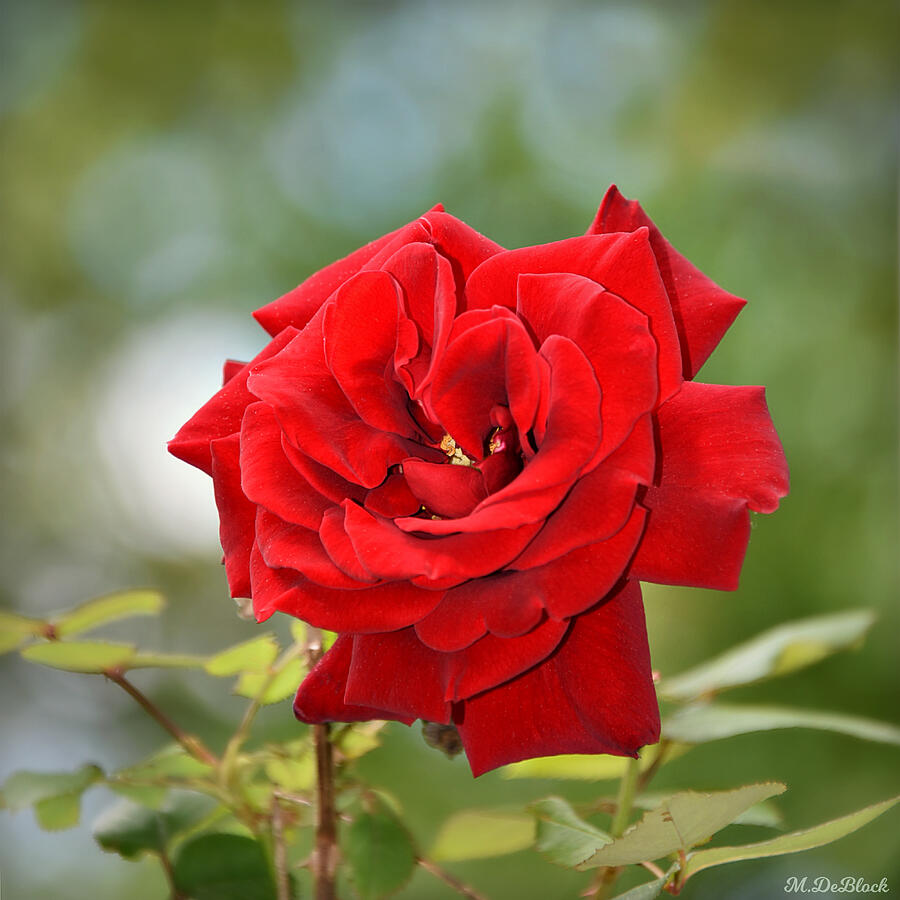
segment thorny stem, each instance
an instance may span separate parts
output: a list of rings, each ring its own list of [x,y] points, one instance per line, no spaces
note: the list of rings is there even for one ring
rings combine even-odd
[[[186,896],[179,891],[175,882],[174,873],[171,862],[165,850],[158,855],[165,874],[166,880],[170,889],[170,900],[187,900]]]
[[[337,864],[337,815],[336,811],[333,746],[330,739],[330,727],[328,723],[313,725],[317,772],[317,823],[312,868],[315,886],[315,900],[336,900],[335,879]],[[320,634],[318,640],[310,633],[308,648],[309,665],[311,670],[324,654]]]
[[[444,882],[458,893],[470,900],[486,900],[483,896],[451,874],[430,860],[418,857],[417,862],[419,866]]]
[[[107,669],[104,674],[124,690],[154,719],[167,731],[171,734],[186,751],[200,761],[214,767],[219,766],[219,759],[204,745],[200,739],[185,732],[156,706],[152,701],[127,679],[123,673],[116,669]]]

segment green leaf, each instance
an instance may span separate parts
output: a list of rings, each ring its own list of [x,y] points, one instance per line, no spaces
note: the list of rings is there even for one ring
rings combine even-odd
[[[524,760],[501,768],[500,773],[506,779],[533,778],[595,780],[608,780],[617,779],[624,775],[629,761],[628,758],[603,754],[589,755],[570,754],[548,757],[541,757]],[[659,749],[659,744],[643,747],[639,754],[640,770],[645,770],[654,761]],[[671,759],[684,753],[686,748],[671,744],[666,751],[667,759]]]
[[[159,809],[165,801],[168,795],[168,790],[165,786],[127,784],[109,778],[104,784],[116,793],[140,805],[153,809]]]
[[[2,794],[3,804],[13,812],[32,805],[39,825],[46,830],[60,830],[77,825],[80,817],[80,800],[84,791],[103,777],[103,771],[95,765],[86,765],[71,773],[41,773],[24,771],[15,773],[9,777],[3,786]]]
[[[416,856],[409,835],[394,815],[382,807],[372,813],[366,812],[358,816],[347,831],[342,844],[342,850],[350,867],[352,880],[362,900],[374,900],[388,895],[401,888],[409,878],[415,866]]]
[[[241,674],[235,687],[235,693],[256,700],[265,705],[279,702],[295,694],[298,686],[304,675],[306,670],[304,662],[298,659],[292,659],[285,664],[272,679],[270,670],[266,669],[258,671],[246,671]]]
[[[211,798],[192,792],[172,791],[159,809],[152,809],[128,799],[120,800],[100,814],[93,824],[93,834],[95,839],[104,850],[117,853],[127,859],[133,859],[147,852],[161,853],[165,851],[173,838],[186,831],[206,816],[216,804]]]
[[[698,851],[689,855],[684,872],[685,878],[707,868],[732,862],[801,852],[830,843],[852,833],[884,813],[900,801],[900,796],[867,807],[845,816],[802,831],[793,832],[767,841],[736,847],[722,847]]]
[[[103,642],[55,642],[33,644],[20,651],[22,657],[29,661],[43,664],[60,670],[88,673],[99,673],[115,668],[126,667],[135,654],[137,649],[132,645]]]
[[[264,634],[225,650],[210,658],[205,664],[206,671],[212,676],[225,677],[235,675],[247,671],[266,669],[273,663],[279,651],[279,645],[272,634]]]
[[[672,714],[663,722],[663,733],[674,740],[689,743],[702,743],[746,733],[784,728],[801,727],[842,733],[867,740],[898,745],[900,741],[900,727],[892,724],[844,714],[774,706],[736,705],[710,703],[686,706]]]
[[[213,771],[211,766],[196,759],[189,754],[179,744],[171,744],[144,761],[117,772],[116,776],[126,780],[145,781],[174,778],[184,779],[201,778]]]
[[[18,648],[27,637],[42,634],[48,627],[48,623],[42,620],[27,617],[3,611],[0,611],[0,654],[5,653]]]
[[[276,889],[263,847],[251,837],[225,833],[212,833],[192,838],[183,844],[174,863],[173,871],[176,888],[194,900],[276,900]]]
[[[598,850],[580,868],[627,865],[656,859],[680,850],[686,850],[702,842],[732,822],[747,809],[757,803],[783,792],[786,786],[777,782],[744,786],[734,790],[709,793],[687,791],[674,794],[656,809],[645,814],[641,820],[627,829],[623,836]]]
[[[89,764],[71,773],[43,773],[27,771],[17,772],[9,776],[2,788],[4,805],[14,812],[53,797],[72,793],[79,794],[103,777],[103,772],[98,766]]]
[[[315,784],[316,778],[316,762],[314,756],[310,753],[298,759],[290,759],[282,757],[274,757],[266,761],[264,765],[264,770],[270,782],[288,791],[301,793],[311,790]]]
[[[335,745],[344,759],[356,759],[375,749],[381,745],[380,733],[387,723],[379,720],[373,720],[352,725],[340,733],[335,740]]]
[[[783,824],[783,819],[780,811],[772,802],[764,801],[754,805],[738,816],[732,823],[738,825],[752,825],[773,828],[780,828]],[[660,793],[643,793],[633,800],[633,804],[636,808],[645,809],[653,809],[665,801],[671,795]],[[609,802],[614,802],[612,797]]]
[[[485,858],[516,852],[531,846],[534,840],[535,828],[532,816],[519,812],[492,810],[464,810],[453,815],[443,823],[428,856],[436,861],[454,861]]]
[[[660,695],[670,699],[685,700],[788,673],[812,664],[833,653],[858,644],[875,621],[875,614],[869,610],[861,609],[789,622],[769,630],[707,662],[671,678],[664,679],[659,686]]]
[[[536,849],[551,862],[566,867],[573,867],[580,864],[602,847],[612,842],[611,836],[580,818],[566,801],[558,797],[550,797],[532,804],[530,808],[535,813],[537,821],[536,838]]]
[[[637,886],[617,896],[612,900],[653,900],[658,897],[667,881],[669,876],[667,875],[646,883]]]
[[[119,619],[140,615],[158,615],[165,603],[164,597],[158,591],[146,590],[130,590],[116,593],[91,600],[52,621],[57,637],[66,637],[89,630]]]

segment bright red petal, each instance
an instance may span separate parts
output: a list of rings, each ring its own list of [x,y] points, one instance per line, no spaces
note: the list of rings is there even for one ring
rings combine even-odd
[[[474,775],[526,758],[567,753],[604,753],[635,757],[640,747],[659,740],[659,713],[651,677],[648,645],[639,586],[631,582],[589,613],[578,617],[554,654],[515,679],[457,705],[454,717]]]
[[[723,290],[671,246],[636,201],[628,201],[619,192],[615,186],[611,186],[604,197],[593,223],[588,230],[588,234],[599,234],[612,232],[633,232],[642,227],[649,228],[651,245],[670,298],[681,343],[685,378],[693,378],[732,323],[746,302]]]
[[[763,388],[723,386],[686,382],[681,391],[658,410],[661,466],[657,484],[648,490],[642,503],[650,510],[647,529],[631,568],[632,577],[648,581],[732,590],[736,587],[749,536],[749,510],[767,513],[774,511],[789,488],[788,471],[783,451],[768,412]]]

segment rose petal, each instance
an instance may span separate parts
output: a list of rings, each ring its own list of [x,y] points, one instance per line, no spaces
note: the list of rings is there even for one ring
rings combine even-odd
[[[588,614],[578,617],[554,654],[519,677],[457,705],[454,719],[461,735],[472,771],[477,776],[496,767],[527,758],[565,753],[606,753],[635,757],[639,748],[659,740],[659,714],[651,676],[645,624],[639,586],[631,581]]]
[[[472,273],[466,285],[467,309],[486,308],[497,304],[516,308],[518,276],[525,274],[570,273],[593,280],[647,315],[650,331],[658,345],[658,381],[661,400],[671,396],[680,386],[682,379],[682,365],[680,344],[673,317],[672,308],[652,250],[647,229],[638,229],[632,233],[596,234],[573,238],[549,244],[506,251],[489,258]]]
[[[386,709],[399,716],[425,719],[433,722],[450,723],[450,704],[444,700],[442,669],[446,658],[424,646],[416,637],[413,629],[409,628],[384,634],[354,635],[353,651],[344,699],[349,703]]]
[[[489,542],[480,533],[463,533],[447,535],[437,540],[405,533],[396,527],[395,523],[372,515],[353,503],[346,502],[344,526],[363,565],[379,577],[388,580],[410,578],[417,584],[446,588],[471,578],[479,577],[501,568],[518,555],[540,527],[536,524],[494,531]]]
[[[654,408],[658,393],[657,370],[657,344],[648,329],[648,321],[645,314],[583,276],[563,274],[521,275],[518,281],[518,313],[528,323],[540,344],[553,333],[571,338],[592,364],[601,390],[603,438],[597,455],[602,459],[622,442],[631,431],[637,418]]]
[[[385,251],[390,255],[405,243],[426,239],[429,233],[418,220],[383,236],[313,274],[298,286],[281,297],[257,310],[253,314],[262,327],[274,336],[286,327],[302,328],[310,321],[330,295],[346,281],[365,267],[378,267]]]
[[[432,463],[412,458],[403,461],[403,473],[411,491],[429,513],[452,518],[466,516],[487,496],[484,479],[480,470],[476,467],[443,463]]]
[[[295,337],[278,355],[255,366],[248,382],[251,391],[273,407],[287,439],[304,453],[344,478],[370,488],[379,485],[386,477],[388,467],[413,454],[414,444],[398,436],[381,431],[363,422],[328,369],[324,358],[323,311],[320,311],[302,332]]]
[[[372,719],[396,719],[410,725],[414,718],[399,717],[389,711],[369,707],[349,705],[343,701],[352,656],[353,638],[348,635],[340,635],[332,646],[301,683],[296,695],[293,707],[295,716],[301,721],[310,723],[366,721]]]
[[[374,428],[412,438],[418,433],[407,409],[408,396],[393,374],[393,358],[397,348],[401,298],[400,286],[387,272],[360,272],[339,288],[324,309],[323,332],[327,365],[350,404],[363,421]]]
[[[413,515],[421,505],[419,500],[410,489],[404,474],[391,473],[382,484],[368,491],[365,497],[364,504],[365,508],[374,514],[390,518]]]
[[[241,487],[248,498],[284,520],[317,531],[323,514],[331,504],[296,469],[286,457],[282,447],[282,432],[275,414],[266,403],[256,402],[247,407],[242,422],[240,440],[240,467]]]
[[[407,582],[396,582],[351,590],[332,589],[318,585],[291,569],[273,569],[266,566],[258,547],[254,546],[250,559],[251,584],[255,615],[260,622],[279,610],[299,618],[314,626],[338,632],[368,633],[402,628],[412,625],[431,611],[441,600],[442,592],[421,589]]]
[[[749,537],[749,509],[766,513],[774,511],[789,488],[787,463],[766,406],[764,388],[723,386],[686,382],[681,390],[658,411],[661,470],[656,484],[648,490],[642,502],[650,511],[647,530],[632,566],[633,577],[648,581],[735,590]]]
[[[576,480],[581,470],[594,455],[601,439],[600,410],[600,394],[592,367],[584,355],[569,339],[554,335],[547,339],[541,349],[541,356],[549,363],[551,372],[549,387],[550,399],[546,431],[538,452],[515,479],[481,503],[470,515],[459,519],[435,520],[408,518],[396,519],[396,526],[405,531],[419,531],[427,534],[444,535],[457,531],[473,533],[539,523],[557,506]]]
[[[670,299],[681,343],[685,378],[693,378],[739,313],[746,301],[723,290],[671,246],[636,201],[628,201],[619,192],[615,186],[611,186],[604,197],[593,223],[588,230],[588,234],[612,232],[632,232],[642,227],[649,228],[651,245]]]
[[[213,441],[210,445],[211,455],[211,468],[216,502],[220,519],[220,540],[223,548],[226,575],[232,597],[249,597],[251,593],[249,565],[251,549],[253,545],[256,508],[246,497],[241,488],[241,475],[239,463],[239,439],[237,434]]]
[[[286,329],[273,340],[249,363],[230,378],[224,386],[186,422],[167,446],[170,453],[211,475],[210,441],[232,434],[240,430],[242,417],[246,407],[257,399],[247,388],[248,376],[255,365],[279,353],[298,333],[293,329]]]

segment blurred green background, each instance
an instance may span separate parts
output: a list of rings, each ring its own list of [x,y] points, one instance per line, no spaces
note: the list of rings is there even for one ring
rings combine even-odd
[[[248,313],[338,257],[437,203],[508,247],[582,233],[610,181],[643,204],[677,248],[749,304],[699,378],[728,383],[763,383],[792,468],[792,492],[774,518],[757,518],[739,592],[649,588],[646,593],[654,666],[670,674],[782,620],[855,606],[876,607],[881,620],[864,649],[734,696],[897,719],[898,565],[896,219],[900,7],[894,2],[703,2],[391,3],[169,2],[6,0],[0,24],[0,193],[3,221],[0,245],[3,606],[37,615],[118,588],[149,584],[166,590],[171,606],[160,622],[122,630],[153,648],[207,652],[256,633],[234,615],[218,559],[214,505],[207,477],[168,457],[163,442],[216,388],[224,356],[250,358],[265,340]],[[706,745],[670,765],[659,787],[722,788],[758,779],[784,779],[791,790],[781,801],[790,827],[804,827],[898,792],[897,751],[835,735],[783,730]],[[106,682],[28,666],[14,656],[3,658],[1,777],[18,768],[66,769],[87,760],[122,766],[164,743],[164,736]],[[95,848],[88,823],[110,797],[90,794],[79,829],[47,836],[26,812],[0,817],[0,877],[5,898],[160,898],[165,886],[151,865],[130,865]],[[403,726],[390,726],[386,751],[365,759],[366,772],[396,790],[424,847],[446,815],[463,805],[513,805],[555,791],[583,799],[609,786],[504,781],[495,773],[473,782],[462,760],[448,762]],[[782,894],[786,875],[859,875],[900,888],[895,813],[837,845],[800,856],[732,866],[698,876],[683,893],[687,898],[767,898]],[[524,854],[450,867],[495,900],[573,898],[587,879]],[[139,683],[179,720],[215,743],[232,727],[244,704],[201,676],[141,674]],[[419,872],[402,897],[448,899],[453,892]],[[287,702],[263,718],[270,736],[288,736],[295,727]]]

